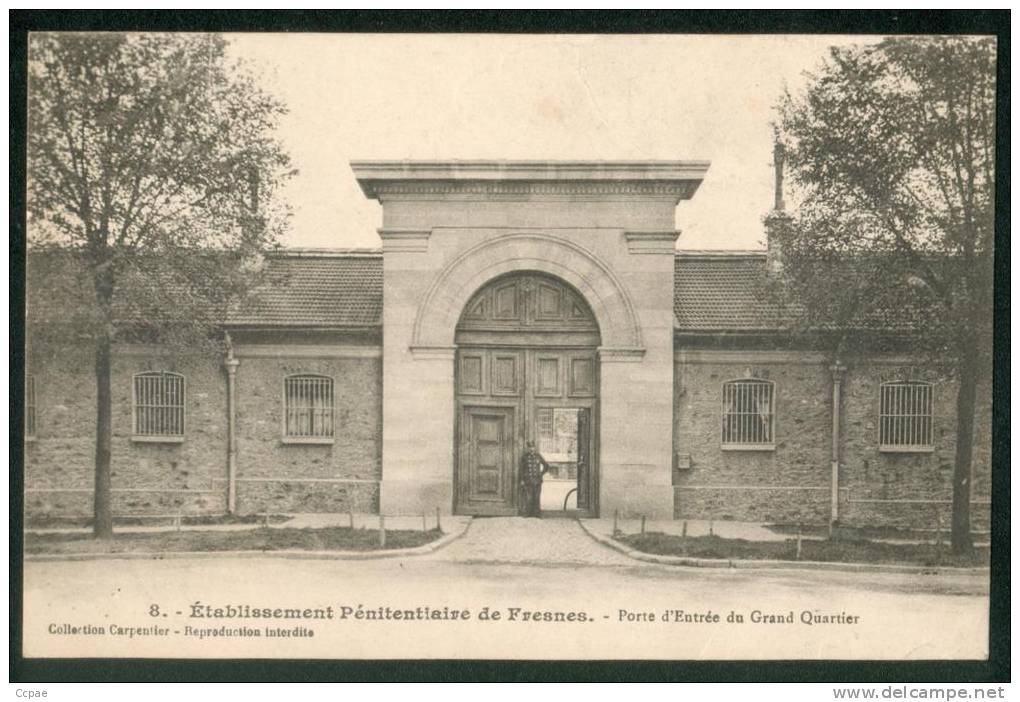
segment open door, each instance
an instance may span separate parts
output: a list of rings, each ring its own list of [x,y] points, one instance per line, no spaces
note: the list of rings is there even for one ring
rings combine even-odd
[[[591,408],[580,408],[578,412],[577,449],[577,508],[583,510],[592,510],[591,497],[592,490],[591,479]]]
[[[538,449],[550,466],[543,480],[541,502],[543,513],[560,513],[572,516],[594,514],[591,456],[592,451],[591,412],[590,407],[539,407],[535,415],[535,432]]]

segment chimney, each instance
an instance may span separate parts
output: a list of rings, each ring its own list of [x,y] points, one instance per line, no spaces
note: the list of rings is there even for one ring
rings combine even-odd
[[[781,143],[777,130],[775,136],[773,155],[773,161],[775,177],[774,186],[774,206],[764,219],[766,238],[767,254],[766,258],[767,270],[771,273],[779,273],[782,269],[782,243],[792,226],[792,217],[786,212],[783,191],[784,165],[785,159],[785,146]]]
[[[774,211],[785,211],[785,203],[783,197],[783,184],[785,157],[785,147],[781,142],[777,131],[775,135],[773,154],[773,161],[775,176],[775,190]]]

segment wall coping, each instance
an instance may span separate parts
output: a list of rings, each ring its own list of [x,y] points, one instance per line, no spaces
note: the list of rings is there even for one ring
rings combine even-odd
[[[674,360],[681,363],[700,364],[726,363],[787,364],[824,365],[826,369],[832,370],[831,355],[819,351],[803,350],[762,350],[750,349],[674,348]],[[902,366],[925,365],[924,357],[899,354],[879,354],[867,358],[863,364],[867,366]],[[849,370],[856,364],[845,360],[841,366],[843,371]]]
[[[363,346],[347,345],[305,345],[265,344],[263,345],[239,345],[235,347],[235,355],[238,359],[249,358],[277,358],[281,359],[294,358],[382,358],[382,345]]]
[[[452,160],[353,160],[350,165],[365,196],[374,199],[394,192],[405,193],[422,192],[423,186],[432,195],[451,194],[462,191],[465,183],[483,183],[487,193],[498,194],[502,190],[497,184],[507,184],[509,192],[522,192],[520,186],[527,184],[555,184],[554,192],[559,193],[575,190],[580,193],[590,193],[592,185],[602,186],[609,195],[623,190],[635,194],[674,195],[679,199],[690,199],[706,175],[711,162],[702,160],[648,161]],[[542,192],[541,187],[525,188],[523,192]],[[659,189],[648,189],[649,185],[656,185]]]

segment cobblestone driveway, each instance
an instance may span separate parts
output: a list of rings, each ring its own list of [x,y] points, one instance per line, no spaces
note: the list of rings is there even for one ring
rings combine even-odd
[[[503,518],[475,518],[464,536],[427,558],[438,560],[464,562],[514,563],[542,565],[563,564],[635,566],[637,562],[592,540],[573,519],[533,519],[518,517]]]

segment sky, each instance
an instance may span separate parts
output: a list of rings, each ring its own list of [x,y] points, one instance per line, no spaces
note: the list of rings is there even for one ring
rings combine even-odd
[[[804,85],[804,72],[816,67],[833,44],[867,40],[832,36],[608,35],[404,35],[251,34],[230,36],[232,54],[247,63],[266,89],[290,108],[278,132],[299,173],[282,192],[294,213],[284,245],[308,247],[378,247],[381,207],[363,196],[348,164],[355,159],[460,159],[709,160],[712,164],[697,194],[677,207],[678,249],[755,249],[763,247],[762,217],[773,203],[772,132],[773,107],[785,88],[795,92]]]

